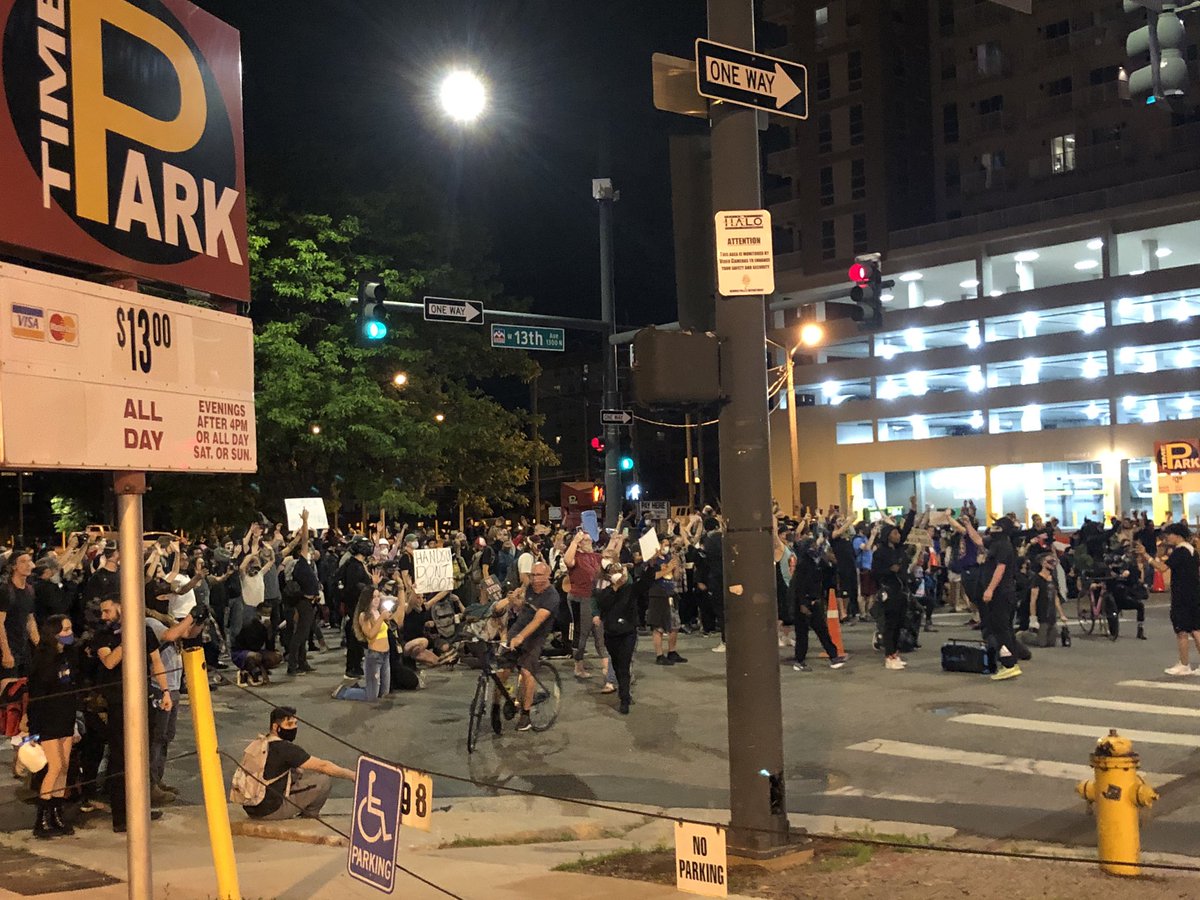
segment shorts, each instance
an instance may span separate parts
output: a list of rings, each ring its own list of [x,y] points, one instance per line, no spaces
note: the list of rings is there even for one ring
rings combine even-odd
[[[868,597],[878,592],[878,588],[877,583],[872,573],[868,570],[860,570],[860,584],[862,596]]]
[[[1200,605],[1194,602],[1178,603],[1172,600],[1170,607],[1170,618],[1173,629],[1176,634],[1185,634],[1200,630]]]
[[[646,617],[646,622],[652,629],[665,632],[678,631],[681,623],[677,609],[671,602],[670,597],[664,594],[650,594]]]
[[[536,675],[540,667],[541,655],[547,633],[543,630],[522,643],[518,650],[517,664],[519,668],[529,671],[531,675]]]

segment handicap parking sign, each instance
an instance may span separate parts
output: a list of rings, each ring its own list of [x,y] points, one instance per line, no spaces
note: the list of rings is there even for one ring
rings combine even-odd
[[[403,772],[400,768],[367,756],[360,756],[356,769],[355,792],[348,860],[348,871],[351,877],[370,885],[386,893],[393,892],[395,881],[395,862],[400,824],[401,795],[403,783]]]

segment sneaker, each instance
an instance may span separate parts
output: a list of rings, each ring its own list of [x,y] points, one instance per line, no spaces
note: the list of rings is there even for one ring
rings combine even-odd
[[[847,660],[845,655],[830,658],[830,668],[835,670],[844,667]]]
[[[905,663],[897,657],[885,657],[885,668],[889,670],[903,670],[905,667]]]
[[[716,647],[712,648],[711,652],[718,653],[726,653],[726,646],[724,642],[720,642]]]
[[[574,676],[576,679],[585,680],[592,677],[592,673],[591,673],[585,669],[577,667],[574,672]]]
[[[1190,665],[1180,663],[1164,670],[1165,674],[1173,676],[1185,676],[1194,674],[1193,670]]]
[[[1006,680],[1020,676],[1022,673],[1018,663],[1008,668],[1001,668],[994,674],[990,676],[990,680],[997,681]]]
[[[1143,628],[1139,627],[1137,631],[1136,638],[1140,640],[1148,640],[1145,634]]]
[[[663,655],[659,655],[656,659],[656,664],[662,666],[670,666],[674,665],[674,661],[667,656]]]
[[[300,671],[305,674],[314,673],[318,670],[314,667],[306,664],[300,667]]]
[[[793,671],[802,672],[811,672],[811,667],[804,663],[797,663],[793,665]]]
[[[673,663],[680,664],[689,662],[676,651],[671,651],[667,654],[667,658]]]
[[[493,732],[497,735],[501,734],[502,726],[500,705],[494,704],[491,708],[490,720]]]
[[[937,633],[938,629],[934,626],[932,622],[927,622],[924,626],[924,631],[927,633]]]
[[[532,730],[532,724],[530,716],[527,711],[522,711],[518,720],[516,728],[517,731],[527,731]]]
[[[602,688],[600,693],[607,694],[612,693],[616,691],[616,686],[610,682],[606,682]]]
[[[177,799],[177,795],[171,792],[164,790],[155,784],[151,784],[150,789],[150,800],[152,806],[160,806],[172,803]]]

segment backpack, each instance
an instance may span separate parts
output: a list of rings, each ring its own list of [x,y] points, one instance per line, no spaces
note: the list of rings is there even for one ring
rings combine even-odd
[[[458,608],[451,595],[447,595],[433,604],[430,609],[431,620],[438,634],[442,637],[448,639],[454,638],[457,632]]]
[[[286,777],[289,781],[284,792],[285,797],[290,791],[290,770],[267,782],[264,776],[269,744],[281,739],[273,734],[261,734],[250,742],[243,754],[240,765],[236,768],[231,779],[230,802],[246,806],[258,806],[266,797],[268,786]]]

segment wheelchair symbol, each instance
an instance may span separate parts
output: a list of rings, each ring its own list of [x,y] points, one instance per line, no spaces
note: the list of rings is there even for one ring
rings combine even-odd
[[[356,812],[356,816],[358,832],[367,843],[375,843],[381,841],[390,841],[393,836],[386,830],[386,820],[379,801],[375,796],[373,790],[376,779],[376,772],[368,772],[368,788],[366,796],[359,803]],[[378,830],[370,834],[363,828],[363,821],[366,814],[378,820]]]

